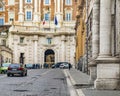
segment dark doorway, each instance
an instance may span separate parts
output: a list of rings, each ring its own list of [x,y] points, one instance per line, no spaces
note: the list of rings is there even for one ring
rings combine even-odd
[[[51,65],[54,64],[55,60],[55,55],[54,57],[55,54],[53,50],[51,49],[47,49],[45,52],[45,53],[44,57],[45,55],[44,60],[45,64],[48,64],[48,68],[49,67],[53,66]]]

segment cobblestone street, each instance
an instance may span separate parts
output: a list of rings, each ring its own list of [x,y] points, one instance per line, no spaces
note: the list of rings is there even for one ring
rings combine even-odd
[[[69,93],[67,86],[67,84],[66,79],[62,71],[63,70],[57,69],[59,70],[55,69],[56,70],[48,69],[36,69],[34,70],[28,70],[28,76],[26,77],[15,76],[13,77],[7,77],[7,75],[1,75],[0,78],[0,96],[70,96]]]

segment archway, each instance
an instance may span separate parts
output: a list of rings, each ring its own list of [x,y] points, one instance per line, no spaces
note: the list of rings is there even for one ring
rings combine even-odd
[[[54,64],[55,60],[55,52],[51,49],[47,49],[44,54],[44,61],[46,65],[47,63],[49,68],[50,66],[51,68],[52,64]]]

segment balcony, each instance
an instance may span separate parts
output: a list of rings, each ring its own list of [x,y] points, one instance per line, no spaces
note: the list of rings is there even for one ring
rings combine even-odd
[[[10,29],[11,33],[16,34],[20,34],[33,35],[37,35],[35,34],[40,35],[45,35],[47,33],[54,33],[58,34],[59,32],[59,34],[64,33],[70,33],[68,34],[73,33],[74,33],[75,29],[74,31],[74,26],[70,27],[71,26],[65,26],[58,28],[53,27],[49,27],[45,26],[46,27],[41,26],[43,27],[35,26],[28,26],[14,25],[16,26],[12,26]]]

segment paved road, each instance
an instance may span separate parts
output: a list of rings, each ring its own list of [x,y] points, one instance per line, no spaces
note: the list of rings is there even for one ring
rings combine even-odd
[[[24,77],[17,76],[11,77],[7,77],[7,75],[1,75],[0,78],[0,96],[70,96],[70,94],[68,90],[66,79],[65,75],[64,75],[62,70],[58,69],[34,69],[32,70],[28,70],[28,76]]]

